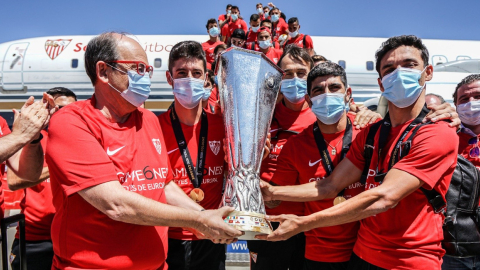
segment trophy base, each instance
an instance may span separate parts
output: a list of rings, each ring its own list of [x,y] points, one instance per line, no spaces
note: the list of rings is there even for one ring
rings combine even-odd
[[[269,234],[273,232],[270,222],[266,220],[265,215],[253,212],[233,211],[224,219],[225,223],[245,233],[237,239],[244,240],[259,240],[254,237],[257,235],[262,235]]]

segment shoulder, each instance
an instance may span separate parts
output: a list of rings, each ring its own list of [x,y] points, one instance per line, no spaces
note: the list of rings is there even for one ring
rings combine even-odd
[[[415,144],[428,145],[431,147],[431,152],[435,152],[436,155],[440,152],[449,152],[455,149],[455,154],[457,151],[459,142],[459,138],[456,133],[456,129],[452,127],[445,121],[440,121],[438,122],[424,125],[420,127],[416,135],[412,140],[412,144],[415,145]]]
[[[161,114],[162,115],[157,116],[157,118],[159,121],[161,127],[170,126],[171,126],[171,122],[170,117],[171,110],[168,110],[168,111]]]

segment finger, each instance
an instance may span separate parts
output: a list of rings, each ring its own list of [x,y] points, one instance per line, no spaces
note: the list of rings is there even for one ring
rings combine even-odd
[[[235,210],[235,208],[229,206],[225,206],[221,208],[216,211],[219,211],[222,217],[225,217],[226,216]]]
[[[22,107],[23,108],[21,109],[26,108],[33,104],[34,102],[34,97],[32,96],[30,96]]]
[[[260,240],[267,240],[268,235],[264,234],[260,234],[262,235],[255,235],[255,237],[253,238]]]
[[[18,110],[14,109],[12,110],[14,114],[14,121],[16,121],[20,115],[20,112]]]
[[[286,220],[286,218],[281,215],[267,215],[266,218],[267,220],[275,222],[282,222]]]
[[[461,120],[457,118],[458,119],[454,119],[449,125],[451,127],[459,127],[461,124]]]

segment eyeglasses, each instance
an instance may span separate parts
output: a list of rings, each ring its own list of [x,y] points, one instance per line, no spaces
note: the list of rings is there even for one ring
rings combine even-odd
[[[129,61],[119,60],[117,61],[110,61],[107,63],[117,63],[132,64],[136,64],[136,70],[139,75],[143,76],[146,74],[144,73],[149,73],[149,75],[150,79],[153,75],[153,66],[148,65],[142,61]]]
[[[480,148],[478,144],[479,143],[479,139],[478,137],[474,137],[470,139],[469,138],[468,144],[470,145],[474,145],[474,147],[469,151],[469,155],[471,158],[475,158],[480,156]]]

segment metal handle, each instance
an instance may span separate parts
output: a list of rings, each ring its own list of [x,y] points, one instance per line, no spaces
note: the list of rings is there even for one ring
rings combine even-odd
[[[27,270],[26,252],[25,233],[25,215],[23,213],[1,219],[1,223],[2,249],[2,262],[3,270],[8,270],[8,263],[9,263],[7,251],[8,251],[7,229],[10,224],[18,222],[19,224],[19,231],[20,237],[19,241],[20,249],[20,270]]]

